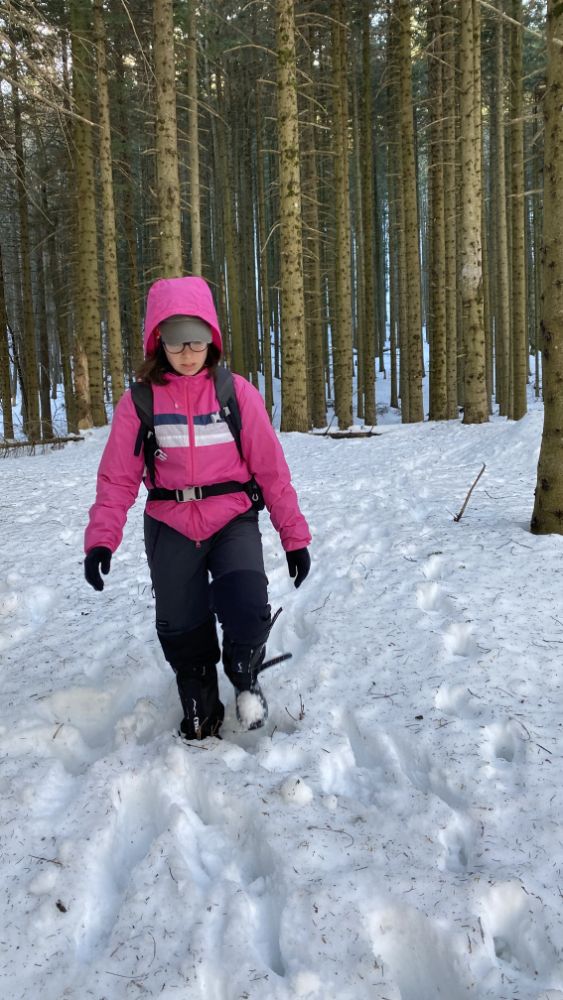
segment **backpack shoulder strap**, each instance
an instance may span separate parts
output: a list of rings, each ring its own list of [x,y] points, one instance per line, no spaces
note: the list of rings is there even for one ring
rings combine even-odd
[[[153,393],[151,384],[144,382],[136,382],[131,387],[131,394],[135,409],[142,425],[141,429],[146,428],[154,431],[154,416]],[[136,446],[135,454],[139,454],[141,448]]]
[[[156,443],[154,428],[154,409],[152,384],[144,382],[135,382],[131,388],[131,395],[140,424],[134,450],[136,456],[140,454],[142,448],[144,448],[145,463],[150,479],[154,482],[154,474]]]
[[[241,431],[242,423],[232,373],[229,369],[223,366],[218,366],[214,372],[216,394],[220,407],[221,415],[227,424],[232,434],[241,458],[244,459],[241,442]]]

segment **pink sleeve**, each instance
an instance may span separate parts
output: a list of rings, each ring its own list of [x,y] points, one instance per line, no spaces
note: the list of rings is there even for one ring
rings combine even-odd
[[[142,449],[139,456],[135,456],[134,450],[140,424],[129,390],[120,400],[114,412],[109,436],[99,466],[97,478],[96,499],[89,512],[89,522],[85,532],[84,547],[86,552],[96,546],[104,546],[114,552],[121,542],[128,511],[136,500],[144,470],[144,459]]]
[[[280,535],[283,548],[289,551],[309,546],[311,537],[307,523],[299,508],[296,492],[291,482],[290,472],[279,440],[271,424],[261,396],[257,389],[244,379],[235,375],[234,377],[242,423],[241,442],[246,464],[261,487],[273,525]]]

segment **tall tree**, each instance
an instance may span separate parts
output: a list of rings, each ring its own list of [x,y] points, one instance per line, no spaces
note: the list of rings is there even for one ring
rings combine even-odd
[[[73,120],[75,196],[75,213],[77,228],[74,305],[75,310],[77,346],[76,380],[79,428],[104,425],[107,421],[104,404],[100,325],[97,232],[94,165],[92,145],[91,102],[92,87],[91,28],[87,9],[81,0],[71,0],[73,98],[78,115]]]
[[[307,431],[308,421],[302,246],[302,219],[299,162],[298,111],[296,84],[295,21],[294,0],[276,0],[276,32],[279,154],[281,286],[283,336],[282,341],[282,408],[281,429],[291,431]]]
[[[200,187],[199,148],[199,122],[197,55],[197,16],[195,0],[188,0],[187,30],[188,34],[188,144],[190,199],[191,253],[191,270],[194,275],[202,275],[202,251]]]
[[[180,191],[178,159],[176,95],[173,0],[153,0],[154,38],[154,66],[156,85],[156,166],[158,182],[157,191],[158,195],[161,277],[180,277],[183,273],[182,256]]]
[[[430,373],[430,419],[441,420],[448,418],[448,409],[446,307],[446,246],[445,223],[443,136],[442,35],[443,29],[440,0],[431,0],[428,10],[429,18],[429,86],[431,105],[431,118],[429,164],[429,232],[430,242],[429,289]]]
[[[3,432],[4,440],[11,440],[14,436],[14,429],[12,407],[12,397],[10,367],[10,360],[8,340],[8,320],[6,310],[6,302],[1,247],[0,250],[0,401],[3,417]]]
[[[563,121],[561,115],[561,95],[563,91],[563,7],[560,0],[548,0],[547,10],[548,65],[545,99],[544,224],[542,258],[542,279],[543,283],[541,333],[543,363],[544,424],[540,452],[531,529],[536,534],[554,533],[563,534],[563,394],[563,284],[560,277],[563,267]]]
[[[442,43],[443,53],[442,75],[443,79],[443,151],[444,155],[443,174],[444,183],[445,271],[446,349],[447,401],[447,419],[455,419],[457,415],[457,297],[458,288],[457,259],[458,217],[456,206],[456,167],[457,155],[456,132],[456,32],[459,21],[457,0],[446,0],[443,13]]]
[[[361,23],[362,39],[362,76],[361,157],[362,168],[361,183],[361,213],[363,221],[363,259],[361,263],[362,284],[364,289],[362,325],[364,349],[363,353],[365,406],[364,417],[366,424],[373,425],[377,423],[375,392],[375,356],[378,345],[378,319],[375,290],[376,276],[374,254],[374,163],[372,133],[372,88],[370,50],[370,34],[372,3],[367,1],[363,6]]]
[[[336,239],[335,306],[333,312],[332,349],[334,369],[335,411],[341,429],[347,429],[353,422],[352,399],[353,339],[351,281],[351,237],[348,152],[348,99],[346,21],[343,0],[332,0],[332,65],[334,150],[334,193],[336,217],[335,235]]]
[[[103,0],[93,0],[93,19],[97,66],[97,83],[100,133],[99,142],[100,181],[102,204],[103,244],[103,263],[105,282],[108,351],[112,398],[112,404],[116,405],[124,391],[123,364],[116,237],[111,141],[110,109]]]
[[[408,392],[408,422],[415,422],[423,420],[421,335],[422,331],[421,302],[421,275],[420,264],[416,164],[413,113],[411,39],[411,4],[406,0],[396,0],[399,33],[398,44],[400,124],[402,147],[402,201],[404,205],[405,275],[408,282],[406,339]]]
[[[11,71],[13,80],[12,93],[14,124],[14,144],[16,159],[17,192],[20,232],[20,250],[23,304],[23,344],[22,361],[24,393],[24,423],[26,435],[33,440],[40,438],[37,355],[33,303],[28,195],[22,124],[22,118],[18,80],[18,57],[15,43],[12,49]]]
[[[482,221],[481,122],[481,76],[480,5],[479,0],[465,0],[461,6],[460,62],[461,77],[460,98],[461,156],[463,192],[462,199],[461,270],[461,288],[464,361],[464,423],[479,423],[488,421],[489,413],[486,379],[486,347],[484,317],[482,247],[481,229]]]
[[[505,106],[504,67],[504,26],[500,15],[495,25],[496,41],[496,77],[495,118],[496,160],[494,176],[494,227],[496,246],[496,315],[495,319],[496,341],[496,368],[497,398],[500,413],[506,415],[509,411],[509,397],[510,319],[511,315],[510,300],[510,288],[506,183]]]
[[[525,204],[524,197],[524,136],[523,107],[522,0],[512,0],[511,11],[513,20],[512,33],[510,82],[511,88],[511,200],[512,244],[511,249],[512,271],[511,279],[512,295],[512,386],[509,415],[514,419],[520,419],[527,411],[526,389],[528,370],[528,348],[526,294]]]

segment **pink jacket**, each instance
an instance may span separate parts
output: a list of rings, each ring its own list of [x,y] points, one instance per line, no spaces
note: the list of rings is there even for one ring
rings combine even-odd
[[[241,443],[245,460],[241,460],[234,440],[226,424],[219,416],[213,380],[206,369],[194,376],[168,375],[165,386],[153,385],[155,432],[159,450],[156,461],[155,485],[169,489],[208,485],[230,480],[245,482],[253,475],[261,486],[273,525],[280,534],[285,551],[306,547],[311,540],[308,526],[300,510],[281,445],[271,425],[260,394],[248,381],[238,375],[233,376],[242,422]],[[140,424],[130,394],[127,390],[115,409],[110,433],[98,470],[96,500],[91,509],[85,536],[85,552],[96,546],[107,546],[113,553],[120,544],[128,511],[135,501],[145,472],[143,455],[135,456],[134,449]],[[153,285],[149,292],[145,330],[145,350],[148,355],[155,350],[154,330],[163,319],[176,314],[197,315],[211,326],[214,342],[221,351],[222,343],[215,309],[209,288],[202,278],[188,277],[180,279],[164,279]],[[251,507],[246,493],[233,493],[197,501],[148,501],[146,509],[150,516],[165,523],[194,541],[207,539],[235,517]]]

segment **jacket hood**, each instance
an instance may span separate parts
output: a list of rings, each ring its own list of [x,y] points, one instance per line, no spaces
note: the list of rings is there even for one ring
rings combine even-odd
[[[157,346],[155,335],[156,329],[161,322],[170,317],[180,315],[196,316],[208,324],[212,332],[212,341],[221,353],[222,351],[222,339],[216,310],[210,287],[203,278],[191,276],[157,280],[150,288],[148,293],[144,331],[144,349],[146,358],[155,353]]]

